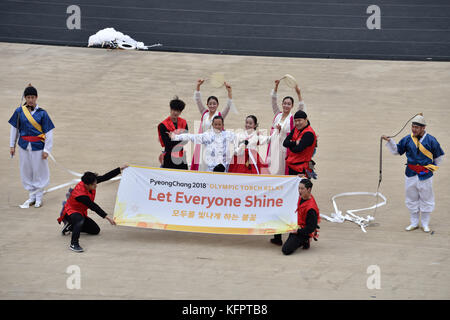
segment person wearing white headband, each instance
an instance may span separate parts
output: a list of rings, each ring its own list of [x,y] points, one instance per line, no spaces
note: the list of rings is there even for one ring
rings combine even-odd
[[[395,155],[402,155],[406,153],[407,163],[405,170],[405,202],[406,206],[410,212],[410,225],[406,228],[407,232],[419,228],[419,219],[421,223],[423,231],[427,232],[431,231],[429,226],[430,214],[434,210],[435,204],[434,194],[432,186],[433,173],[437,170],[443,159],[444,152],[436,138],[426,132],[426,122],[424,116],[420,114],[412,119],[411,135],[404,136],[397,145],[392,138],[383,135],[382,139],[387,141],[387,146],[391,153]]]

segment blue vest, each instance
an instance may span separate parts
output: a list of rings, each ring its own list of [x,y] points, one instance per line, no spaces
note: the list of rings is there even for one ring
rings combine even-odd
[[[434,137],[427,133],[426,133],[421,142],[421,143],[426,149],[432,153],[433,159],[429,158],[420,151],[415,144],[410,135],[403,137],[397,145],[398,154],[402,155],[406,153],[407,160],[407,164],[418,165],[424,166],[430,164],[435,164],[433,160],[445,154],[444,153],[438,142]],[[408,178],[418,174],[420,180],[424,180],[429,178],[434,174],[430,169],[428,173],[422,172],[419,174],[407,167],[406,165],[405,174]]]
[[[8,122],[14,127],[18,129],[19,133],[19,138],[18,143],[21,148],[27,149],[29,143],[31,143],[31,148],[33,151],[40,150],[44,150],[44,142],[40,141],[34,142],[28,142],[21,138],[23,136],[37,136],[41,134],[28,120],[23,112],[22,107],[18,107]],[[41,126],[44,134],[51,130],[55,127],[46,111],[41,108],[37,108],[32,116]]]

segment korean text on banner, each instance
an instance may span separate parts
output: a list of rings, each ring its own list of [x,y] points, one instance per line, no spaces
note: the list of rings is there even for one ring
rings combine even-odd
[[[118,192],[114,212],[114,220],[119,225],[180,231],[231,234],[262,235],[291,232],[297,230],[297,217],[296,212],[298,197],[298,184],[300,180],[297,176],[280,176],[220,173],[204,172],[130,166],[123,173]]]

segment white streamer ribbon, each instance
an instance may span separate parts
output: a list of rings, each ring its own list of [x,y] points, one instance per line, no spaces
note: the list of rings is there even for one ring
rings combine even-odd
[[[374,217],[369,215],[365,218],[359,216],[354,214],[356,212],[375,209],[386,204],[387,200],[385,196],[378,192],[377,193],[367,192],[349,192],[338,194],[332,197],[333,206],[336,212],[331,213],[331,217],[320,213],[320,216],[331,222],[342,223],[347,220],[355,223],[359,225],[364,233],[366,232],[366,228],[372,220],[374,222]],[[355,195],[370,195],[376,197],[382,197],[383,201],[372,206],[371,207],[351,210],[347,210],[347,214],[342,216],[342,212],[338,208],[335,200],[340,197],[347,196],[353,196]]]
[[[58,166],[65,171],[74,176],[77,177],[77,178],[65,183],[52,187],[46,190],[44,190],[43,194],[47,193],[75,184],[81,181],[82,174],[69,169],[58,163],[52,154],[48,152],[48,154],[51,160]],[[29,208],[29,203],[27,199],[22,205],[18,205],[22,208]],[[43,189],[44,188],[40,188],[30,193],[30,197],[31,196],[37,193]],[[111,179],[111,181],[120,180],[122,176],[118,176]]]

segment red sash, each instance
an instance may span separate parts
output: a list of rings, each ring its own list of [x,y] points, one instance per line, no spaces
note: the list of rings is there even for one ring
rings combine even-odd
[[[22,139],[29,142],[36,142],[43,141],[41,140],[43,139],[38,136],[21,136]]]
[[[429,171],[426,167],[419,165],[408,164],[407,167],[414,171],[418,174],[423,173],[428,173]]]

